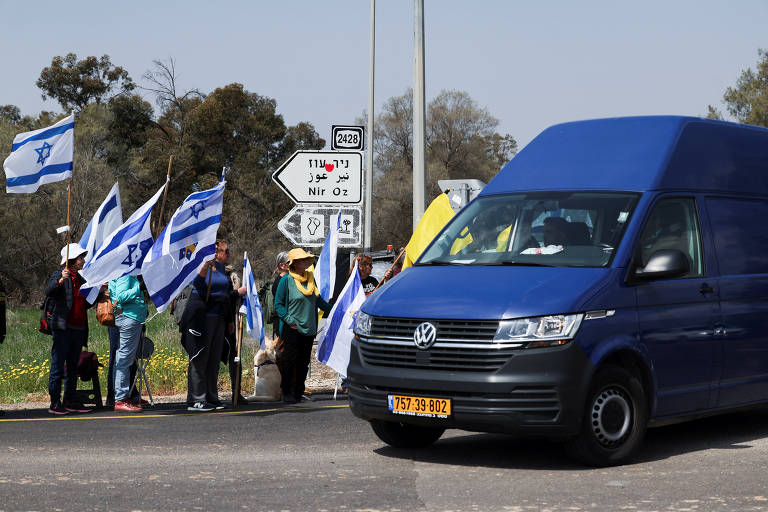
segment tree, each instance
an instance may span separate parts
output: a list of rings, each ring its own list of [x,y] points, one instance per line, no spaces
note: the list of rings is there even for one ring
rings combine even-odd
[[[427,199],[434,198],[441,192],[437,182],[442,179],[473,178],[488,182],[517,151],[517,143],[511,135],[502,135],[495,132],[498,122],[486,109],[480,107],[465,91],[442,91],[427,107],[426,127]],[[374,180],[373,243],[375,247],[386,244],[405,245],[412,231],[412,148],[412,91],[408,90],[404,95],[388,99],[376,120],[374,149],[376,174]]]
[[[728,87],[723,97],[723,101],[729,114],[742,123],[768,127],[768,51],[759,48],[758,52],[759,58],[755,72],[750,68],[742,72],[736,83],[736,87]],[[713,118],[723,118],[718,110],[710,105],[708,117]]]
[[[135,86],[127,71],[118,66],[113,66],[108,55],[104,55],[100,58],[90,56],[78,61],[75,53],[69,53],[65,57],[57,56],[53,58],[50,66],[43,69],[36,83],[37,87],[43,91],[42,97],[44,101],[49,97],[57,100],[65,111],[74,110],[81,111],[89,102],[101,103],[113,96],[113,92],[117,94],[124,94],[133,90]]]
[[[3,120],[10,124],[18,124],[21,122],[22,118],[20,110],[17,106],[8,104],[9,105],[0,105],[0,120]]]

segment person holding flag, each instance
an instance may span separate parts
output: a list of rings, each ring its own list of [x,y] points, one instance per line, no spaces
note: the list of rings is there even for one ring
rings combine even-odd
[[[229,251],[228,246],[216,238],[221,219],[225,182],[222,175],[222,180],[212,188],[190,194],[177,209],[151,248],[142,265],[142,273],[145,284],[158,313],[163,312],[187,285],[194,282],[196,292],[194,301],[191,294],[184,309],[179,325],[182,335],[182,343],[188,355],[188,386],[187,403],[189,411],[204,412],[223,406],[218,400],[217,379],[225,326],[216,317],[216,313],[225,313],[231,311],[224,298],[229,299],[232,283],[225,275],[223,266],[211,262],[219,251]]]
[[[327,313],[331,310],[331,305],[321,297],[314,280],[313,273],[308,270],[313,263],[314,256],[300,248],[294,248],[288,252],[289,264],[289,272],[279,282],[275,297],[275,309],[281,321],[280,336],[283,342],[281,385],[284,403],[297,403],[305,391],[305,380],[309,366],[314,338],[317,334],[318,308]]]
[[[85,249],[74,243],[61,249],[61,269],[52,272],[45,289],[45,296],[51,298],[54,304],[50,325],[53,340],[49,378],[50,405],[48,412],[52,414],[61,415],[71,412],[90,412],[77,398],[77,367],[81,350],[87,343],[88,338],[87,303],[80,290],[85,281],[78,272],[83,268],[86,255]],[[62,378],[66,378],[63,404],[61,400]]]
[[[187,410],[197,412],[203,412],[225,408],[218,396],[218,377],[225,332],[234,333],[232,296],[233,292],[232,282],[226,274],[223,257],[206,261],[202,266],[192,282],[192,291],[185,308],[180,326],[183,330],[182,342],[190,357],[188,365],[188,377]],[[229,251],[227,242],[223,240],[216,240],[216,255],[228,255]]]

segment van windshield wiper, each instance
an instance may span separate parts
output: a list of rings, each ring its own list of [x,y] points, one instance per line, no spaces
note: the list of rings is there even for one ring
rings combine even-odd
[[[488,265],[509,266],[524,266],[545,267],[552,267],[555,265],[546,264],[531,262],[523,262],[512,260],[503,260],[499,262],[488,263]]]
[[[471,261],[465,260],[443,261],[445,260],[432,260],[428,262],[421,262],[414,265],[415,266],[436,266],[457,265],[465,265],[471,263]]]

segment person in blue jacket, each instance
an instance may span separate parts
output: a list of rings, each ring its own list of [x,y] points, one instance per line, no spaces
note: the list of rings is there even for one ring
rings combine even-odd
[[[115,355],[114,374],[115,411],[138,412],[142,410],[140,403],[136,404],[128,396],[132,383],[130,376],[130,367],[135,361],[144,322],[147,316],[147,305],[145,297],[137,277],[130,275],[111,280],[108,285],[110,299],[115,305],[115,325],[119,332],[119,345]]]

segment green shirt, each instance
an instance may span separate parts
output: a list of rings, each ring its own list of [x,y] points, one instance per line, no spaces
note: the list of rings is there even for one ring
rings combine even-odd
[[[108,284],[110,299],[113,303],[117,300],[117,307],[121,309],[124,315],[138,322],[143,322],[147,316],[147,305],[144,298],[144,293],[141,291],[138,279],[134,276],[130,275],[111,280]]]
[[[296,324],[298,332],[303,335],[314,337],[317,333],[318,307],[327,313],[332,307],[318,295],[305,296],[297,287],[295,281],[288,273],[280,279],[275,296],[275,309],[281,321],[280,328],[284,325],[290,326]]]

